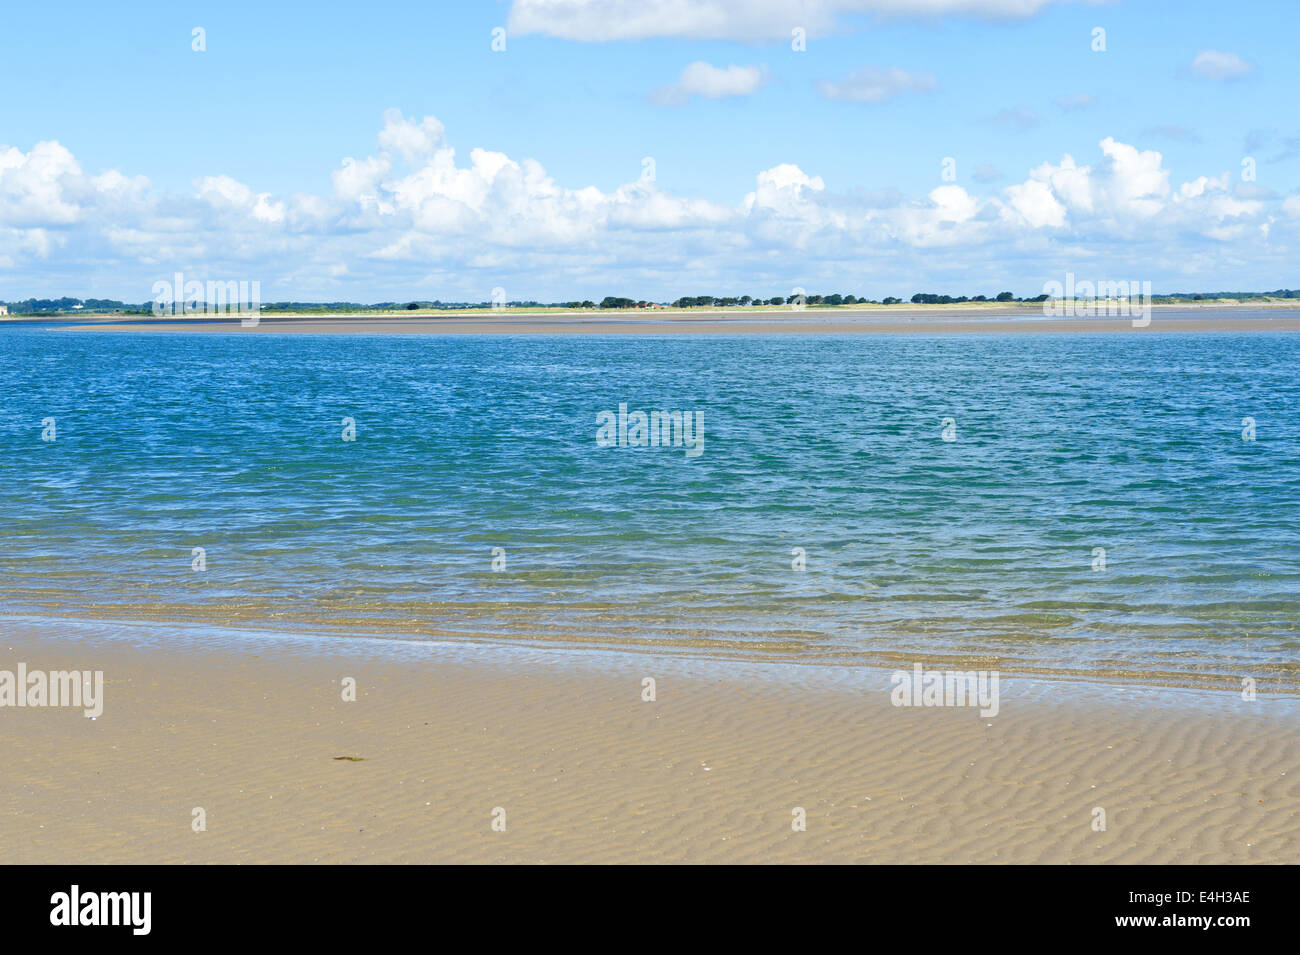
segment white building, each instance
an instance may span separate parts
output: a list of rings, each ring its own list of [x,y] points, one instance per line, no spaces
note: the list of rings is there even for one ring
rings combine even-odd
[[[0,305],[0,315],[8,315],[8,307],[5,305]]]

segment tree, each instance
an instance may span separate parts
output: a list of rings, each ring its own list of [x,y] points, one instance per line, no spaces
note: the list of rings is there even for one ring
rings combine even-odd
[[[996,302],[1009,302],[1014,300],[1013,292],[1005,291],[998,294],[996,297]]]

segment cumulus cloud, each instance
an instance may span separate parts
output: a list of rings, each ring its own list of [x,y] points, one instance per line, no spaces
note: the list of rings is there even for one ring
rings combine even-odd
[[[1205,50],[1198,53],[1193,60],[1190,67],[1193,73],[1204,78],[1221,81],[1236,79],[1244,76],[1252,70],[1253,66],[1235,53],[1212,50]]]
[[[1180,205],[1193,205],[1203,221],[1212,219],[1212,224],[1207,221],[1207,228],[1217,230],[1219,225],[1228,220],[1240,220],[1244,223],[1246,219],[1258,217],[1265,206],[1260,200],[1232,194],[1229,174],[1226,172],[1217,177],[1201,176],[1194,180],[1182,184],[1173,196],[1173,202]],[[1287,208],[1283,202],[1283,212]]]
[[[715,67],[703,61],[695,61],[685,67],[676,83],[657,90],[652,97],[655,101],[665,105],[680,105],[693,96],[712,99],[746,96],[756,92],[764,82],[764,73],[760,67],[731,65],[725,68]]]
[[[1049,180],[1045,178],[1032,178],[1023,183],[1006,188],[1008,207],[1003,210],[1005,219],[1015,222],[1016,218],[1033,229],[1062,226],[1066,223],[1067,209],[1054,192]]]
[[[32,224],[61,225],[75,222],[80,218],[82,202],[93,199],[96,188],[95,183],[84,175],[77,161],[67,149],[57,142],[39,142],[26,154],[12,147],[0,151],[0,222],[15,225]]]
[[[365,158],[359,161],[351,157],[345,158],[340,168],[330,173],[335,195],[342,200],[354,202],[364,206],[376,203],[380,183],[388,174],[392,166],[391,159],[387,156]]]
[[[379,135],[379,144],[382,149],[399,152],[409,163],[432,155],[443,143],[445,130],[443,124],[433,116],[426,116],[418,123],[413,119],[405,119],[397,108],[389,108],[384,115],[384,125]]]
[[[792,28],[801,28],[814,37],[845,28],[848,17],[855,15],[895,18],[932,18],[954,15],[989,19],[1030,17],[1057,0],[513,0],[507,25],[510,33],[543,35],[583,42],[599,42],[667,37],[734,40],[790,40]]]
[[[285,203],[273,201],[269,193],[256,194],[247,186],[225,175],[213,177],[205,177],[196,183],[198,197],[215,208],[225,211],[243,213],[260,222],[277,223],[284,221],[286,208]]]
[[[1153,150],[1142,151],[1131,145],[1117,142],[1110,136],[1101,141],[1100,146],[1104,156],[1103,177],[1099,179],[1099,191],[1109,210],[1119,216],[1133,215],[1150,216],[1160,212],[1165,197],[1169,194],[1169,171],[1162,168],[1162,154]]]
[[[1093,227],[1106,232],[1116,225],[1149,218],[1164,209],[1170,193],[1169,172],[1162,167],[1162,154],[1152,150],[1143,151],[1108,137],[1099,143],[1103,158],[1097,167],[1081,166],[1067,153],[1058,165],[1047,162],[1033,169],[1028,180],[1005,190],[1008,200],[1002,215],[1014,221],[1018,219],[1033,228],[1065,226],[1069,217],[1092,220]]]
[[[71,292],[62,279],[41,282],[39,275],[84,276],[130,301],[145,301],[156,278],[181,270],[223,279],[258,279],[267,298],[337,297],[353,289],[360,300],[400,296],[483,299],[496,284],[532,297],[566,297],[622,287],[639,295],[758,283],[784,289],[847,269],[855,274],[909,258],[914,276],[945,268],[984,269],[1030,255],[1029,269],[1060,256],[1119,259],[1126,273],[1214,265],[1211,245],[1233,243],[1234,260],[1288,263],[1300,234],[1300,199],[1247,189],[1225,172],[1174,183],[1160,153],[1106,137],[1087,164],[1068,154],[1032,167],[1024,180],[984,193],[948,183],[917,197],[857,189],[858,183],[831,184],[814,171],[786,162],[744,176],[753,184],[731,203],[674,195],[648,176],[610,189],[557,182],[538,161],[474,147],[462,158],[434,117],[415,119],[387,113],[373,155],[343,160],[334,171],[329,193],[274,195],[222,174],[201,176],[186,195],[158,194],[146,179],[111,170],[92,176],[57,142],[0,148],[0,298]],[[981,169],[974,182],[991,180],[998,172]]]
[[[757,174],[757,189],[745,197],[743,206],[746,211],[762,210],[787,215],[798,215],[805,214],[814,195],[826,190],[822,178],[805,174],[797,165],[783,164]]]
[[[887,68],[866,67],[851,73],[840,82],[822,81],[817,85],[820,93],[825,99],[867,103],[880,103],[888,101],[905,92],[928,92],[937,88],[937,82],[931,74],[911,73],[897,67]]]

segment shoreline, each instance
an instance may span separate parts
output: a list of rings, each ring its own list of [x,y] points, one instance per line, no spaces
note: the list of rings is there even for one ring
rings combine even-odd
[[[648,642],[613,643],[549,637],[542,638],[493,633],[470,635],[458,631],[424,632],[359,628],[353,625],[316,626],[287,620],[262,624],[250,620],[228,623],[213,620],[149,618],[58,613],[21,612],[0,615],[0,640],[6,629],[57,630],[65,639],[123,641],[139,647],[167,650],[215,648],[233,653],[267,649],[311,655],[319,653],[364,654],[387,660],[420,662],[441,655],[463,660],[504,659],[524,668],[536,661],[562,660],[564,664],[602,669],[657,660],[730,679],[738,673],[766,680],[790,679],[797,684],[804,675],[828,684],[855,684],[860,674],[886,675],[919,663],[932,670],[998,671],[1003,681],[1014,680],[1038,694],[1204,694],[1203,702],[1241,695],[1240,673],[1131,669],[1126,671],[1069,669],[1030,665],[983,651],[963,654],[930,650],[871,652],[831,659],[746,648]],[[1244,667],[1240,672],[1253,677],[1258,695],[1278,704],[1292,705],[1300,717],[1300,685],[1267,669]]]
[[[306,315],[263,317],[256,326],[243,327],[238,320],[207,317],[184,320],[145,318],[137,321],[68,319],[38,320],[62,331],[258,334],[357,334],[534,335],[557,334],[610,335],[706,334],[711,335],[791,334],[814,335],[839,334],[998,334],[1252,332],[1300,331],[1300,309],[1284,306],[1153,306],[1149,326],[1134,327],[1129,317],[1046,318],[1040,308],[892,308],[887,311],[862,310],[839,312],[806,309],[764,312],[728,312],[704,310],[689,312],[531,313],[527,312],[483,313],[462,317],[449,314],[402,317],[389,313],[367,317],[363,313],[333,316]]]
[[[895,707],[877,672],[763,674],[777,664],[732,666],[673,658],[434,645],[383,653],[349,642],[255,639],[244,645],[169,644],[136,628],[105,624],[115,635],[8,620],[0,644],[0,667],[104,670],[104,712],[94,721],[71,709],[0,709],[0,729],[9,744],[10,809],[0,826],[21,862],[805,862],[1264,863],[1293,861],[1300,847],[1298,711],[1292,702],[1194,690],[1158,691],[1006,679],[998,715],[983,719],[976,709]],[[339,688],[344,676],[357,680],[356,702],[343,702]],[[807,832],[790,827],[794,807],[806,810]],[[490,828],[496,808],[506,809],[506,832]],[[656,679],[656,700],[642,700],[644,678]],[[207,831],[190,828],[196,807],[204,809]],[[1097,808],[1106,810],[1106,831],[1092,828]]]

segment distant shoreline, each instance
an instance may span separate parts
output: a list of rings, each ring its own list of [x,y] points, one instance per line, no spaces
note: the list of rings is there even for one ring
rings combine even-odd
[[[683,305],[650,303],[610,306],[536,303],[495,306],[488,303],[411,303],[418,307],[385,304],[344,308],[341,303],[262,303],[262,315],[289,318],[310,317],[328,319],[368,317],[409,318],[510,315],[548,317],[575,316],[650,315],[663,316],[713,314],[758,316],[794,312],[851,315],[868,314],[979,312],[989,314],[1012,313],[1036,313],[1044,307],[1044,298],[998,301],[986,299],[943,302],[894,301],[888,303],[860,301],[839,304],[812,302],[802,306],[749,303]],[[1248,298],[1214,297],[1193,298],[1176,296],[1153,296],[1148,306],[1154,309],[1227,310],[1300,310],[1300,297],[1270,297]],[[9,321],[156,321],[151,304],[104,309],[86,308],[0,314],[0,324]],[[1120,304],[1120,300],[1112,298],[1081,299],[1102,308]],[[204,311],[192,317],[213,317]]]
[[[465,311],[434,314],[352,313],[329,316],[287,313],[263,316],[255,327],[243,327],[237,319],[212,316],[182,318],[122,320],[119,316],[9,320],[21,323],[55,324],[65,331],[162,332],[265,334],[616,334],[1012,334],[1125,332],[1132,333],[1277,331],[1300,331],[1300,308],[1293,306],[1190,305],[1152,306],[1151,325],[1136,328],[1128,317],[1044,318],[1040,304],[1011,306],[929,306],[808,309],[735,310],[529,311]]]

